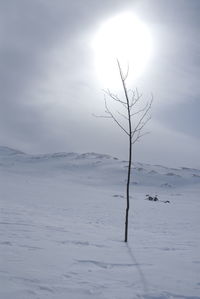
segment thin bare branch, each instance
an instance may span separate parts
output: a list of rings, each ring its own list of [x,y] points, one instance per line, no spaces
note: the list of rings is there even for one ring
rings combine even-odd
[[[105,108],[107,109],[104,111],[110,115],[110,119],[111,117],[123,131],[129,136],[131,135],[128,133],[128,132],[121,124],[109,109],[107,103],[106,98],[104,99],[105,101]]]
[[[146,132],[142,134],[140,134],[132,141],[132,145],[139,141],[142,137],[149,134],[151,132]]]
[[[92,116],[96,117],[97,118],[113,118],[111,116],[101,115],[92,114]]]
[[[129,72],[129,63],[127,66],[127,70],[125,75],[123,75],[124,81],[127,79]]]
[[[106,89],[103,89],[103,92],[115,100],[117,100],[121,101],[118,96],[118,95],[113,93],[108,89],[104,90]]]
[[[142,130],[146,124],[150,121],[151,117],[147,118],[146,120],[139,125],[141,126],[136,129],[134,129],[131,135],[133,137],[135,133],[136,133]]]
[[[146,103],[145,107],[131,114],[131,118],[132,117],[140,113],[145,111],[148,106],[148,103]]]
[[[117,61],[118,67],[120,75],[120,76],[122,83],[124,83],[126,79],[123,74],[123,72],[120,64],[118,58]]]
[[[126,105],[128,104],[120,99],[119,98],[116,94],[111,93],[109,89],[105,90],[103,90],[105,94],[106,94],[110,97],[115,101],[120,103],[124,105],[124,107],[128,106]]]
[[[148,102],[148,107],[146,109],[138,122],[138,123],[135,128],[132,132],[133,136],[135,133],[136,132],[137,132],[139,127],[140,127],[141,124],[147,114],[151,108],[153,100],[153,97],[150,102],[149,104]]]
[[[133,91],[131,102],[130,105],[130,111],[142,97],[142,94],[139,94],[138,89],[137,91],[137,87],[135,91]]]
[[[124,114],[118,111],[117,112],[118,114],[127,120],[129,120],[127,116]]]

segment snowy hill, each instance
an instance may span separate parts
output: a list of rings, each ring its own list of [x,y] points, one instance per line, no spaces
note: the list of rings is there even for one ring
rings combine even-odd
[[[5,299],[69,299],[92,299],[177,298],[200,298],[200,242],[199,238],[200,178],[200,170],[182,167],[178,169],[139,163],[133,163],[131,193],[131,203],[128,246],[123,242],[125,205],[125,184],[127,168],[127,162],[107,155],[92,153],[83,154],[71,153],[59,153],[40,155],[31,155],[6,147],[0,147],[0,280],[0,298]],[[151,202],[144,199],[147,193],[153,195],[158,194],[159,202]],[[164,200],[169,200],[171,204],[164,204]]]
[[[17,150],[0,146],[0,168],[7,171],[17,172],[23,174],[30,172],[36,175],[41,174],[39,175],[54,173],[59,173],[63,175],[67,174],[71,174],[72,178],[76,177],[86,182],[90,181],[90,179],[97,179],[102,181],[107,184],[124,184],[126,179],[127,167],[128,161],[122,161],[114,157],[107,155],[92,153],[79,154],[75,153],[58,153],[38,155],[29,155]],[[154,186],[166,188],[170,188],[192,184],[196,184],[200,183],[200,170],[196,169],[183,167],[181,168],[170,168],[159,165],[152,165],[140,163],[134,163],[132,167],[132,184],[142,186]]]

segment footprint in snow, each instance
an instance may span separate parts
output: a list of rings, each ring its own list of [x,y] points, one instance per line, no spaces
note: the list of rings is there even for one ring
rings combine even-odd
[[[130,264],[125,264],[109,263],[101,262],[93,260],[77,260],[78,263],[85,264],[92,264],[96,266],[104,269],[108,269],[120,267],[132,267],[136,265],[132,263]]]

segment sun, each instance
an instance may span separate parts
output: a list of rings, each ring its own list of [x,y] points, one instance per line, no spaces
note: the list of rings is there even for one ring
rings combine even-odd
[[[119,75],[117,69],[117,58],[125,72],[129,65],[129,80],[133,80],[139,77],[144,71],[152,54],[152,38],[148,27],[138,18],[134,14],[127,12],[118,15],[109,19],[100,25],[99,29],[98,29],[92,42],[92,47],[94,51],[94,58],[95,68],[102,85],[105,87],[118,87],[120,83],[119,80]]]

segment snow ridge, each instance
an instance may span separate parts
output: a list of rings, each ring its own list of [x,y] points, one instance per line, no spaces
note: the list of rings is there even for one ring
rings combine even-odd
[[[127,166],[128,162],[120,160],[118,158],[103,154],[93,153],[88,153],[80,154],[72,152],[70,153],[61,152],[49,154],[32,155],[24,153],[18,150],[3,146],[0,146],[0,169],[21,172],[31,172],[33,174],[55,172],[64,174],[69,173],[74,177],[77,171],[77,177],[81,178],[85,180],[92,178],[104,180],[109,183],[117,182],[119,184],[123,184],[126,178]],[[154,186],[158,186],[170,188],[174,188],[178,186],[191,185],[200,183],[200,170],[198,169],[182,167],[180,168],[170,168],[160,165],[153,165],[136,162],[132,166],[132,179],[131,184],[135,185]]]

